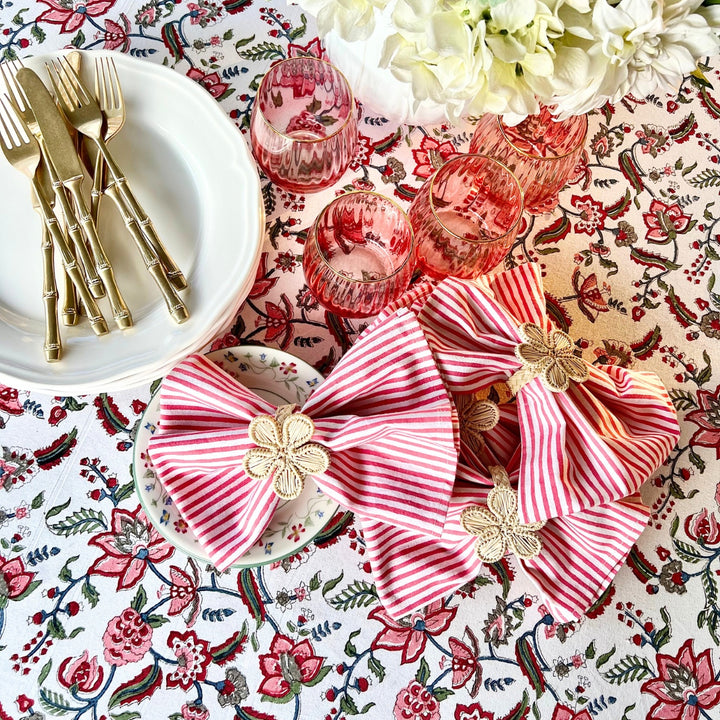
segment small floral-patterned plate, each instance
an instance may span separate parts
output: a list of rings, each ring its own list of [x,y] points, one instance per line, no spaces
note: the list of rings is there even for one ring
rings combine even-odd
[[[264,347],[242,346],[210,352],[207,356],[228,373],[260,396],[276,405],[295,403],[302,406],[312,391],[324,380],[310,365],[285,352]],[[337,510],[338,505],[319,490],[309,477],[302,493],[298,498],[280,503],[270,525],[255,545],[245,553],[235,567],[251,567],[279,560],[297,552],[306,545],[321,531]],[[154,396],[144,414],[135,440],[133,470],[136,490],[146,515],[161,535],[179,549],[199,560],[210,563],[209,558],[181,516],[156,475],[147,451],[149,438],[158,429],[159,393]]]

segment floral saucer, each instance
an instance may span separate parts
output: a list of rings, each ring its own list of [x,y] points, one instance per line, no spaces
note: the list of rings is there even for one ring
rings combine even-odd
[[[287,353],[269,348],[250,346],[241,346],[210,352],[207,357],[248,388],[275,405],[291,403],[303,405],[315,387],[324,380],[310,365]],[[234,567],[250,567],[274,562],[297,552],[311,541],[323,528],[336,512],[338,505],[319,490],[309,477],[302,493],[298,498],[280,503],[270,525],[255,545],[236,563]],[[135,442],[133,468],[136,491],[146,515],[161,535],[180,550],[203,562],[211,562],[157,477],[147,450],[150,436],[158,429],[159,393],[153,397],[141,421]]]

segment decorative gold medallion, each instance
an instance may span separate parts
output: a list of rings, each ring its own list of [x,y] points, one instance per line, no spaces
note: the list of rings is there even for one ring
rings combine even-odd
[[[547,335],[537,324],[525,323],[519,327],[520,336],[524,341],[516,346],[515,353],[524,366],[508,379],[508,385],[514,394],[526,383],[539,376],[546,388],[554,392],[562,392],[568,389],[571,380],[580,383],[588,378],[588,367],[586,362],[574,354],[575,345],[569,335],[561,330],[554,329]]]
[[[545,521],[522,524],[518,516],[518,500],[516,491],[512,489],[506,470],[498,466],[492,466],[490,470],[495,487],[489,492],[486,505],[469,506],[462,511],[460,523],[464,530],[478,538],[475,547],[476,554],[482,562],[489,563],[498,562],[509,550],[521,559],[529,559],[538,555],[542,548],[542,542],[536,532],[545,525]]]
[[[294,405],[286,405],[278,408],[274,416],[266,415],[257,416],[251,421],[248,432],[251,440],[256,446],[246,452],[243,462],[243,467],[248,476],[256,480],[263,480],[273,476],[273,490],[281,499],[295,499],[303,491],[305,476],[324,472],[330,466],[330,452],[322,445],[310,442],[314,432],[314,422],[310,417],[301,413],[294,413]]]

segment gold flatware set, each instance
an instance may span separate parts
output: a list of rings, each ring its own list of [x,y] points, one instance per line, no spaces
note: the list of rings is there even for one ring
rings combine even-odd
[[[132,238],[174,321],[180,324],[189,318],[189,311],[177,292],[188,286],[185,278],[166,250],[146,212],[135,196],[123,172],[106,144],[121,129],[125,119],[125,105],[117,73],[112,59],[100,55],[95,62],[95,94],[89,91],[77,72],[81,53],[73,51],[68,58],[62,57],[45,64],[54,97],[37,74],[17,61],[2,62],[0,69],[7,91],[0,101],[0,148],[11,165],[31,180],[33,207],[43,220],[41,246],[43,274],[42,292],[46,331],[43,349],[46,362],[61,360],[62,348],[58,322],[58,293],[55,275],[54,249],[58,250],[66,275],[63,320],[65,324],[75,324],[79,308],[75,308],[75,295],[82,305],[94,334],[102,335],[110,331],[96,300],[107,295],[115,323],[122,331],[133,326],[133,318],[124,299],[97,229],[100,198],[105,194],[113,200]],[[88,205],[83,189],[84,166],[93,181]]]

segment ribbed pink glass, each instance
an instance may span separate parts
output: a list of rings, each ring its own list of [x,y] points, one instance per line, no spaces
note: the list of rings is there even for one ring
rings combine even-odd
[[[523,193],[518,181],[505,166],[493,159],[480,155],[468,154],[455,156],[439,168],[424,184],[410,206],[409,217],[415,235],[416,261],[426,274],[438,279],[448,276],[472,278],[487,272],[502,261],[510,249],[517,235],[523,210]]]
[[[357,122],[355,106],[351,90],[342,73],[328,63],[312,57],[298,57],[285,60],[271,67],[261,81],[253,107],[250,123],[251,146],[257,162],[269,179],[282,188],[299,193],[317,192],[335,183],[344,173],[355,154],[357,142]]]
[[[530,116],[515,126],[506,125],[499,116],[484,115],[476,127],[470,146],[470,152],[482,154],[495,158],[507,166],[517,177],[525,193],[525,209],[533,215],[552,211],[558,203],[558,194],[572,175],[581,155],[587,134],[588,120],[585,115],[571,117],[561,121],[557,120],[544,105],[539,114]]]
[[[357,318],[375,315],[390,302],[398,298],[408,287],[413,271],[412,257],[413,233],[407,216],[400,207],[388,198],[372,192],[350,192],[337,197],[323,209],[308,233],[303,256],[303,267],[307,283],[312,293],[325,308],[338,315]]]

